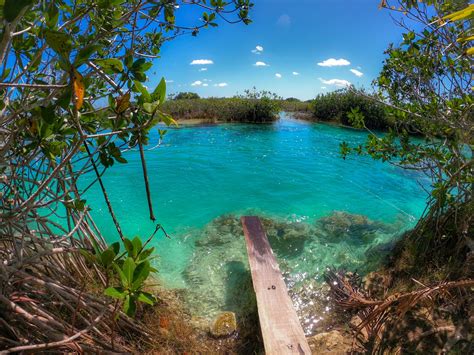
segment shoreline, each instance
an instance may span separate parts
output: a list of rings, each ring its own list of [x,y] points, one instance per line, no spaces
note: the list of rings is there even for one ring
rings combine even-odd
[[[330,120],[326,121],[320,120],[314,118],[311,113],[303,112],[296,112],[280,111],[280,113],[285,113],[289,118],[307,123],[328,125],[336,127],[350,129],[360,131],[360,129],[345,125],[338,122],[334,120]],[[255,123],[232,121],[226,121],[213,118],[193,118],[187,119],[183,118],[175,119],[179,126],[183,126],[187,127],[198,126],[217,125],[224,124],[257,124]],[[270,124],[278,121],[282,118],[278,118],[278,119],[272,122],[267,122]]]

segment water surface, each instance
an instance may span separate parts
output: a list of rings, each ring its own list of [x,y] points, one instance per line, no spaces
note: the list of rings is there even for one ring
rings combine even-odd
[[[167,286],[194,290],[198,310],[210,316],[222,308],[236,307],[228,288],[238,284],[248,268],[237,217],[244,214],[256,214],[268,218],[267,227],[274,230],[274,243],[280,243],[276,251],[288,284],[296,289],[298,283],[319,280],[325,267],[330,266],[362,267],[367,264],[367,253],[376,246],[388,242],[415,223],[423,211],[426,194],[419,184],[426,184],[419,175],[366,157],[353,156],[343,160],[339,153],[339,144],[343,141],[354,144],[362,143],[367,136],[364,132],[327,125],[308,123],[291,119],[282,114],[282,119],[271,125],[230,124],[184,127],[169,130],[162,144],[146,153],[147,163],[157,221],[165,227],[172,239],[157,236],[153,242],[158,249],[160,277]],[[130,151],[125,153],[128,164],[115,166],[106,173],[105,184],[124,233],[129,236],[140,235],[144,240],[154,231],[154,224],[149,220],[139,152]],[[108,240],[112,241],[118,238],[98,186],[87,193],[87,199],[97,223]],[[206,290],[212,289],[207,301],[198,297]],[[150,147],[157,143],[157,133],[151,141]]]

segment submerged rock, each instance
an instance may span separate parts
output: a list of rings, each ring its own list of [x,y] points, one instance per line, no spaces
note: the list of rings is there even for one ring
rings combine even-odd
[[[243,232],[238,218],[229,216],[223,216],[214,220],[204,228],[202,235],[196,242],[193,254],[183,275],[187,284],[187,291],[185,299],[193,314],[206,317],[210,319],[216,316],[219,311],[226,310],[232,311],[238,314],[239,318],[244,318],[255,311],[256,305],[247,258],[245,243],[243,237]]]
[[[273,250],[279,255],[287,257],[295,257],[300,255],[304,252],[305,243],[309,240],[314,233],[314,229],[310,224],[298,222],[291,222],[274,220],[274,219],[263,218],[261,219]]]
[[[264,227],[276,256],[286,284],[304,329],[307,335],[326,330],[338,322],[330,299],[327,285],[323,281],[324,270],[328,267],[344,268],[348,270],[357,270],[362,274],[373,270],[372,263],[368,263],[368,254],[380,254],[367,251],[371,245],[375,245],[394,236],[385,232],[388,225],[372,221],[361,215],[354,215],[344,212],[334,212],[330,216],[322,218],[315,223],[296,222],[279,219],[261,218]],[[187,285],[185,299],[192,314],[211,320],[224,310],[234,312],[241,322],[247,324],[242,331],[246,331],[250,324],[258,324],[255,294],[253,289],[246,248],[240,218],[233,215],[226,215],[215,219],[205,226],[195,242],[195,248],[183,275]]]
[[[356,244],[362,244],[371,242],[379,231],[386,232],[386,227],[383,223],[372,221],[365,216],[341,211],[335,211],[328,216],[321,218],[317,221],[317,226],[323,231],[322,236],[327,242],[336,243],[343,241],[347,243]]]
[[[186,299],[193,313],[213,318],[219,310],[229,310],[235,312],[241,318],[246,318],[256,311],[256,305],[255,296],[252,285],[244,236],[240,220],[237,216],[227,215],[215,219],[205,227],[202,234],[195,243],[195,250],[183,274],[188,287]],[[311,226],[307,224],[262,218],[265,229],[273,249],[278,256],[284,258],[290,258],[303,252],[305,243],[310,237]]]
[[[329,332],[320,333],[308,338],[308,342],[311,350],[313,354],[344,354],[348,353],[351,349],[346,342],[345,338],[343,336],[339,331],[334,330]]]
[[[235,313],[231,312],[222,312],[217,316],[212,325],[210,329],[210,333],[215,337],[219,338],[223,337],[227,337],[231,335],[236,332],[237,328],[237,323]]]

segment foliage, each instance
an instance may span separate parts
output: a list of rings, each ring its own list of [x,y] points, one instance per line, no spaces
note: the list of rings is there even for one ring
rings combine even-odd
[[[130,315],[134,313],[136,301],[152,302],[152,298],[143,293],[143,283],[152,270],[145,250],[137,251],[138,239],[130,241],[124,237],[102,180],[103,173],[116,163],[127,164],[122,150],[137,147],[140,152],[150,219],[155,220],[150,193],[144,148],[148,143],[148,133],[158,123],[173,124],[174,120],[161,110],[166,97],[166,84],[164,78],[152,91],[146,88],[147,75],[163,44],[182,34],[198,35],[203,29],[216,27],[221,21],[250,23],[249,11],[253,5],[247,0],[224,1],[220,0],[170,1],[124,0],[83,0],[75,2],[51,1],[5,0],[0,2],[0,234],[2,259],[0,317],[10,324],[0,340],[0,347],[15,352],[55,348],[59,351],[100,352],[134,352],[127,344],[114,344],[114,336],[121,330],[130,335],[135,328],[146,338],[149,334],[139,321],[128,319],[114,307],[110,298],[93,295],[84,290],[86,284],[95,283],[103,288],[119,274],[120,285],[114,283],[116,294],[109,289],[107,293],[123,301],[123,309]],[[84,194],[90,186],[80,190],[78,182],[87,171],[96,175],[93,182],[99,184],[118,233],[127,250],[126,257],[118,255],[117,244],[107,247],[103,237],[93,223]],[[79,248],[94,249],[94,265],[90,268],[78,252]],[[183,13],[183,8],[191,8],[200,13],[192,24],[192,17]]]
[[[311,101],[307,102],[308,101],[302,101],[296,98],[286,98],[288,99],[278,101],[282,111],[289,112],[302,112],[307,113],[305,112],[311,113],[312,109]]]
[[[354,115],[357,111],[365,117],[365,124],[368,128],[375,129],[386,129],[392,125],[387,118],[384,106],[377,102],[373,98],[362,91],[358,92],[351,89],[344,89],[325,94],[321,94],[316,97],[312,103],[313,113],[316,119],[323,121],[336,121],[344,125],[353,126],[357,128],[362,128],[354,120]]]
[[[175,100],[194,99],[199,99],[200,97],[197,93],[191,92],[180,92],[176,94],[171,96],[171,99]]]
[[[110,245],[107,249],[103,250],[95,243],[92,253],[86,249],[81,250],[82,254],[91,262],[100,266],[105,270],[106,278],[106,282],[104,294],[111,297],[122,301],[123,311],[129,316],[135,316],[137,303],[142,302],[150,305],[154,304],[156,300],[154,295],[143,291],[145,283],[151,272],[157,272],[151,265],[153,257],[154,248],[145,248],[138,236],[132,240],[125,238],[123,242],[126,252],[120,254],[120,243],[116,242]],[[110,281],[120,280],[120,286],[110,286]]]
[[[349,147],[345,144],[341,147],[344,154],[353,151],[370,154],[373,158],[391,162],[406,168],[422,171],[430,178],[432,185],[427,211],[415,231],[422,232],[423,225],[436,226],[431,238],[420,243],[420,253],[427,256],[426,251],[457,243],[466,244],[473,217],[459,218],[459,212],[472,204],[473,164],[473,133],[472,61],[468,54],[469,43],[460,39],[472,34],[471,21],[445,21],[451,18],[450,13],[461,10],[467,6],[467,1],[449,1],[441,3],[430,1],[423,3],[401,0],[399,10],[408,19],[398,22],[407,31],[403,36],[403,41],[397,46],[391,45],[386,52],[387,58],[376,84],[379,90],[379,98],[387,107],[387,114],[396,121],[396,125],[387,136],[380,137],[370,134],[365,146]],[[409,134],[413,130],[424,137],[424,142],[415,141]],[[421,30],[413,30],[406,25],[407,20],[414,21],[413,28],[423,26]],[[445,229],[453,219],[456,226],[455,231]]]
[[[249,92],[244,95],[238,96],[231,98],[212,98],[190,99],[179,99],[166,102],[163,106],[163,111],[176,118],[184,120],[189,119],[206,119],[214,121],[233,122],[259,123],[270,122],[276,119],[280,106],[268,92]]]

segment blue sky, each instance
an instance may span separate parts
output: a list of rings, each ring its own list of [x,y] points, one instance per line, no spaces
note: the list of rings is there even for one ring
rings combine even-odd
[[[390,42],[401,42],[401,31],[392,20],[388,10],[378,10],[378,0],[254,0],[255,5],[251,13],[251,25],[219,23],[219,27],[202,30],[197,37],[181,36],[163,45],[160,58],[156,60],[149,86],[153,87],[163,75],[168,80],[168,92],[192,91],[204,96],[232,96],[254,86],[258,89],[266,89],[285,97],[312,98],[317,94],[338,89],[349,82],[359,87],[370,88],[371,82],[377,75],[381,68],[385,50]],[[196,21],[198,14],[182,9],[176,15],[178,24]]]

